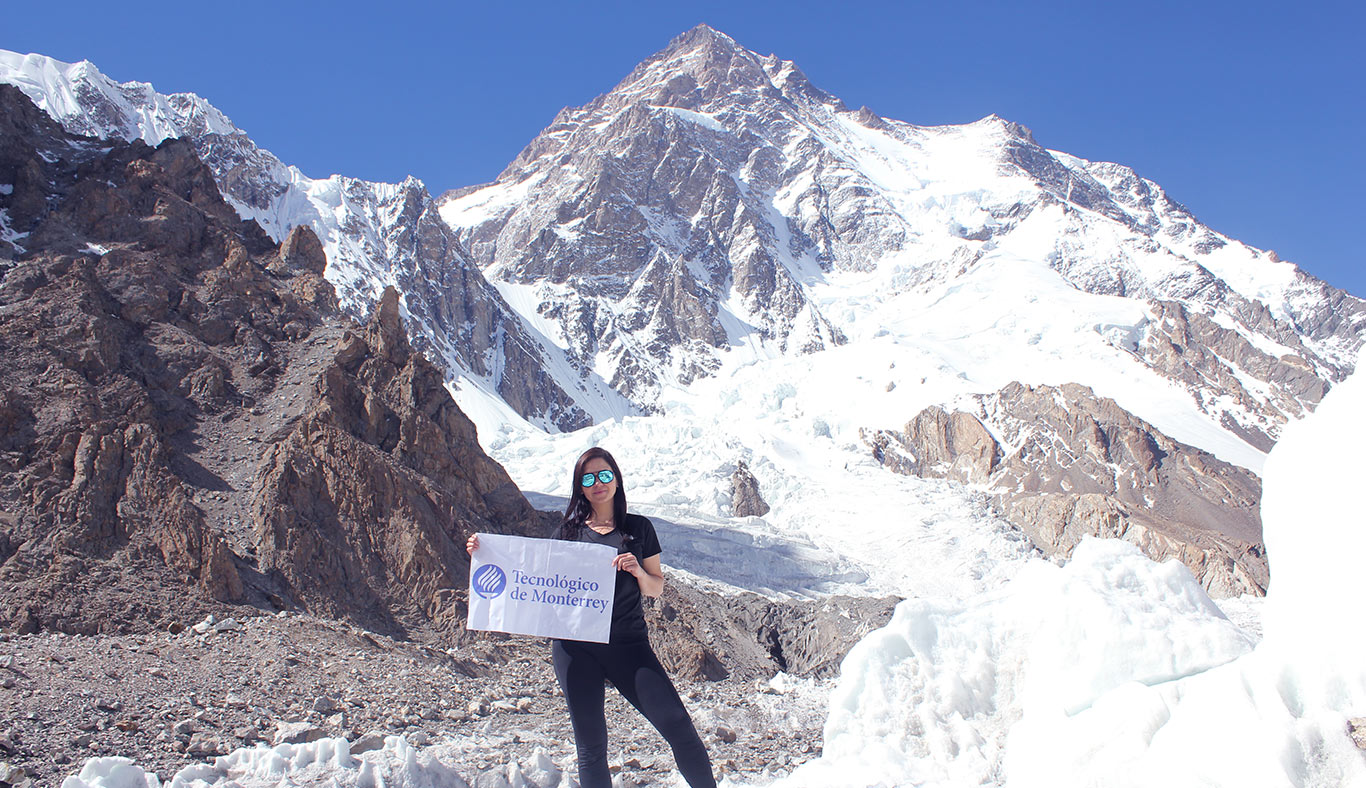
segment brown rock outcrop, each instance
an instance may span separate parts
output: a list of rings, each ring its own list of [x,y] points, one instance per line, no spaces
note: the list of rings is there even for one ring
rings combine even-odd
[[[311,405],[283,439],[270,448],[255,484],[252,519],[262,569],[284,579],[289,593],[314,612],[346,617],[371,628],[396,634],[431,623],[445,629],[461,620],[468,562],[464,549],[465,535],[476,531],[542,535],[541,516],[531,508],[503,469],[480,450],[473,425],[445,391],[441,372],[410,346],[402,324],[397,291],[388,289],[365,329],[345,333],[334,357],[315,382]]]
[[[730,487],[732,514],[737,517],[756,516],[762,516],[770,512],[770,505],[762,498],[757,480],[742,460],[737,462],[737,466],[731,477]]]
[[[993,395],[978,398],[977,413],[926,408],[900,431],[880,431],[864,436],[877,460],[898,473],[983,485],[997,492],[1005,518],[1019,526],[1046,553],[1068,555],[1085,534],[1129,540],[1154,559],[1179,558],[1214,596],[1264,593],[1269,578],[1259,518],[1260,481],[1251,473],[1170,438],[1109,400],[1078,384],[1030,387],[1014,382]]]

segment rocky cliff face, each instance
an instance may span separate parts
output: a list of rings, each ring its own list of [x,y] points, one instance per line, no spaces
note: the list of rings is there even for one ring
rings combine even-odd
[[[364,331],[347,331],[314,384],[310,406],[266,454],[254,485],[252,521],[262,570],[283,578],[291,594],[312,610],[353,619],[373,629],[392,632],[432,623],[452,630],[462,623],[468,559],[463,549],[466,536],[476,531],[541,535],[543,523],[500,466],[479,450],[474,427],[445,392],[441,371],[410,347],[401,319],[397,290],[386,292]]]
[[[6,373],[0,387],[4,474],[0,479],[5,515],[0,532],[0,624],[12,629],[113,630],[148,628],[221,603],[300,607],[402,634],[416,627],[452,628],[451,596],[468,558],[455,545],[469,528],[522,533],[540,521],[502,470],[479,449],[472,426],[450,399],[439,370],[409,346],[393,289],[363,331],[337,312],[321,242],[306,228],[297,228],[278,246],[221,199],[212,176],[186,141],[170,140],[157,147],[69,136],[13,87],[0,88],[0,210],[7,232],[0,272],[0,350]]]
[[[141,140],[153,146],[172,136],[186,139],[211,171],[225,200],[245,218],[256,220],[275,240],[283,240],[293,226],[309,226],[320,239],[328,260],[327,279],[335,285],[342,309],[361,321],[369,315],[385,285],[399,287],[417,347],[442,365],[451,379],[464,376],[497,392],[518,414],[551,429],[574,429],[593,420],[577,399],[600,411],[622,406],[591,373],[561,382],[545,368],[561,362],[562,352],[523,322],[482,275],[438,215],[434,201],[420,181],[411,177],[400,184],[376,183],[340,176],[315,181],[261,148],[212,105],[194,94],[160,95],[147,83],[114,83],[89,63],[65,64],[40,56],[0,52],[0,81],[14,83],[72,133],[110,139]]]
[[[0,404],[5,424],[3,494],[2,613],[5,627],[82,630],[150,623],[185,606],[184,586],[199,600],[247,601],[250,569],[230,547],[221,523],[211,521],[195,500],[200,491],[223,484],[183,451],[203,423],[230,419],[250,404],[264,383],[279,373],[279,344],[310,335],[334,308],[332,289],[321,279],[323,261],[315,240],[296,236],[282,254],[254,223],[243,222],[219,196],[212,177],[184,142],[171,141],[158,148],[68,136],[13,87],[0,88],[0,182],[13,185],[0,194],[0,214],[7,226],[6,258],[0,269],[0,355],[6,364]],[[117,590],[89,595],[100,586]]]
[[[901,430],[872,432],[866,436],[874,455],[883,465],[903,474],[954,480],[994,490],[1007,519],[1021,528],[1045,553],[1067,555],[1084,535],[1124,539],[1140,546],[1155,561],[1174,557],[1185,563],[1212,594],[1221,597],[1265,593],[1269,575],[1259,519],[1260,483],[1255,475],[1170,438],[1082,385],[1025,387],[1017,382],[990,396],[976,398],[971,410],[925,409]]]

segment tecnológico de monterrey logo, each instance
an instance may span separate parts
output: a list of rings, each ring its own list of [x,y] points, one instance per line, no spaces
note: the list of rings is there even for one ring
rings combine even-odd
[[[495,564],[485,564],[476,570],[472,579],[472,585],[476,593],[483,598],[490,599],[497,597],[503,592],[506,586],[506,576],[503,570]]]

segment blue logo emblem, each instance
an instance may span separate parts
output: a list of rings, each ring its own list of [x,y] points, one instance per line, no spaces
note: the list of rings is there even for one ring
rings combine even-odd
[[[477,569],[472,579],[472,586],[478,595],[486,599],[491,599],[500,595],[506,587],[506,576],[503,570],[496,565],[486,564]]]

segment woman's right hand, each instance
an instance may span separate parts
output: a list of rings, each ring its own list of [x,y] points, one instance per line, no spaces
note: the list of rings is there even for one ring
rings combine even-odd
[[[466,547],[467,553],[471,555],[479,548],[479,539],[477,534],[471,534],[467,540]]]

